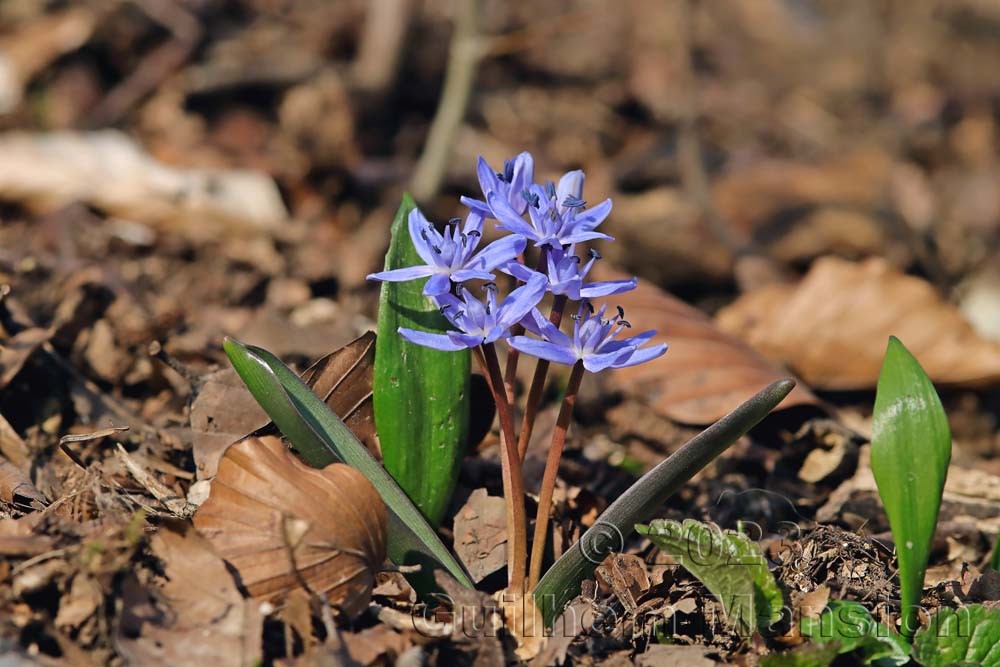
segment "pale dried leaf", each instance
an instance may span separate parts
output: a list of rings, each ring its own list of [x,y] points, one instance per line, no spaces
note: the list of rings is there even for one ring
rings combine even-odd
[[[506,566],[506,546],[507,538],[504,500],[499,497],[489,496],[486,489],[482,488],[472,492],[464,506],[457,513],[454,520],[454,549],[456,554],[466,567],[475,582],[479,582]]]
[[[641,397],[656,411],[676,421],[695,424],[711,423],[741,404],[766,385],[789,376],[784,370],[766,359],[743,342],[719,330],[708,316],[641,279],[636,290],[607,298],[610,308],[620,304],[635,327],[635,332],[654,329],[658,332],[650,344],[667,343],[670,347],[664,356],[647,363],[607,373],[607,381],[624,392]],[[817,404],[817,399],[800,382],[779,407],[784,408],[805,404]],[[618,279],[624,276],[614,270],[598,265],[591,275],[598,280]]]
[[[296,458],[277,437],[248,438],[231,446],[222,458],[207,501],[199,509],[194,518],[195,525],[239,573],[243,585],[255,599],[275,601],[293,589],[307,585],[312,592],[326,595],[331,604],[352,617],[367,608],[376,573],[385,559],[387,513],[379,494],[364,476],[352,467],[337,463],[320,470],[309,467]]]
[[[210,238],[233,232],[275,229],[289,217],[275,183],[264,174],[246,170],[179,169],[155,161],[132,139],[117,131],[104,130],[93,132],[11,133],[0,137],[0,199],[21,204],[33,210],[45,212],[73,202],[84,202],[116,216],[148,223],[181,227],[194,238]]]
[[[876,385],[888,336],[895,335],[906,344],[934,382],[960,386],[990,385],[1000,381],[1000,344],[980,338],[956,308],[942,299],[926,281],[899,272],[884,260],[875,258],[858,263],[831,257],[818,260],[798,286],[775,285],[747,294],[719,313],[716,319],[721,329],[739,337],[774,360],[787,364],[811,386],[834,390],[868,389]]]

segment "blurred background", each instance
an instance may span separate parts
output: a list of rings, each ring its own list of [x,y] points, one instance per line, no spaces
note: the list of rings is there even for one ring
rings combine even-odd
[[[614,210],[604,229],[619,240],[599,247],[610,263],[700,309],[702,328],[687,348],[677,322],[650,314],[647,324],[665,329],[679,379],[686,353],[711,333],[743,340],[769,359],[789,367],[816,390],[847,391],[872,388],[886,337],[900,323],[934,378],[946,385],[988,387],[1000,379],[1000,197],[996,129],[1000,97],[1000,3],[993,0],[887,0],[846,3],[820,0],[554,0],[546,3],[491,0],[100,0],[73,2],[6,0],[0,4],[0,280],[8,288],[7,320],[59,332],[56,345],[87,380],[152,417],[176,402],[182,382],[146,353],[154,340],[184,364],[219,362],[221,336],[234,333],[294,361],[321,356],[371,326],[377,289],[363,278],[381,266],[390,221],[405,189],[438,221],[461,214],[458,196],[477,193],[475,159],[482,154],[495,166],[524,149],[534,153],[538,177],[554,179],[571,168],[586,170],[586,199],[614,198]],[[995,446],[990,394],[973,395],[974,430]],[[661,400],[662,413],[691,423],[705,422],[722,409],[676,414]],[[39,418],[22,410],[9,417],[21,431]],[[20,369],[7,360],[7,382]],[[674,377],[668,364],[652,372]]]

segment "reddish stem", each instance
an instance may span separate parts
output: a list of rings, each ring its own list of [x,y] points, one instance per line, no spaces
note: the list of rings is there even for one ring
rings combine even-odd
[[[523,480],[514,437],[513,422],[503,382],[503,378],[495,347],[492,343],[484,343],[481,347],[482,355],[476,357],[483,365],[493,392],[501,428],[502,453],[501,457],[503,482],[508,533],[508,580],[509,588],[518,593],[523,593],[524,586],[527,552],[527,535]]]
[[[528,590],[533,590],[540,579],[553,493],[568,429],[584,370],[582,361],[577,361],[573,367],[558,417],[546,463],[541,486],[532,546],[528,585]]]
[[[540,404],[550,362],[543,359],[538,359],[525,404],[525,409],[519,434],[518,447],[519,460],[523,463],[530,440]],[[557,329],[560,325],[567,300],[566,295],[559,295],[555,297],[550,315],[550,321]]]

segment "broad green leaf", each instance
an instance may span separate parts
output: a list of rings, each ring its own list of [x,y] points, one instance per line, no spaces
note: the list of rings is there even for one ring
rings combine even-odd
[[[789,379],[773,383],[696,436],[641,478],[610,505],[584,534],[543,576],[533,593],[537,607],[541,610],[545,624],[549,627],[570,600],[579,594],[583,579],[593,576],[594,569],[608,554],[621,549],[636,525],[649,520],[665,501],[692,477],[759,422],[785,398],[796,384]]]
[[[943,608],[932,617],[928,625],[917,631],[913,644],[913,657],[919,663],[928,667],[943,667],[947,665],[975,665],[985,667],[1000,667],[1000,611],[990,610],[980,605],[969,605],[958,609]]]
[[[266,350],[227,339],[224,348],[232,364],[251,392],[295,449],[309,465],[319,468],[340,461],[355,467],[371,481],[383,499],[389,511],[388,542],[389,558],[397,565],[420,565],[420,571],[406,576],[419,594],[435,590],[433,570],[442,568],[465,586],[473,587],[471,579],[397,483],[335,414],[288,367]]]
[[[762,657],[760,663],[761,667],[829,667],[838,657],[838,646],[834,643],[826,644],[808,644],[800,646],[793,650],[782,653],[776,653]]]
[[[378,315],[373,394],[375,420],[385,467],[434,526],[439,524],[446,510],[455,486],[467,435],[469,414],[470,351],[443,352],[408,343],[397,332],[399,326],[442,334],[450,328],[433,300],[421,294],[427,279],[382,283]],[[392,224],[390,245],[385,260],[385,270],[391,270],[423,264],[410,239],[407,220],[416,203],[406,194]]]
[[[638,533],[645,536],[702,582],[724,607],[727,615],[743,636],[749,636],[759,627],[767,627],[781,619],[783,605],[783,596],[757,544],[744,534],[725,530],[688,518],[683,523],[671,520],[656,520],[647,526],[639,525],[635,527]]]
[[[951,453],[951,438],[946,415],[933,385],[917,361],[897,338],[890,337],[878,383],[873,415],[871,455],[871,466],[890,524],[899,564],[903,634],[911,638],[916,628],[917,612]]]
[[[835,643],[840,654],[852,653],[860,664],[882,667],[896,667],[908,663],[910,649],[905,639],[874,619],[866,608],[858,602],[848,601],[831,601],[819,618],[803,618],[800,623],[801,634],[819,643]]]

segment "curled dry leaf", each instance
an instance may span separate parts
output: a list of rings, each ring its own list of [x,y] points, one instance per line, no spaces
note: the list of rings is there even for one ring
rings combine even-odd
[[[676,421],[694,424],[713,423],[772,382],[788,377],[790,373],[765,358],[740,340],[719,330],[707,315],[641,279],[635,290],[607,299],[610,310],[620,304],[628,316],[634,312],[637,330],[654,329],[658,331],[651,344],[666,343],[670,346],[666,355],[647,363],[607,373],[607,382],[625,392],[642,396],[654,410]],[[799,382],[778,408],[818,403],[817,398]],[[590,276],[597,280],[621,279],[627,276],[605,266],[598,265]]]
[[[1000,382],[1000,344],[980,338],[956,308],[942,299],[926,281],[899,272],[883,259],[874,258],[858,263],[830,257],[816,261],[799,285],[774,285],[746,294],[717,315],[719,328],[739,337],[774,360],[786,363],[811,386],[833,390],[867,389],[876,385],[888,336],[895,335],[906,344],[934,382],[956,386],[979,386]]]
[[[219,554],[236,568],[246,589],[256,599],[275,601],[294,588],[306,587],[314,593],[326,595],[330,603],[352,617],[367,608],[376,573],[385,559],[387,513],[379,494],[361,473],[347,465],[333,464],[319,471],[299,461],[277,437],[248,438],[231,446],[222,458],[207,501],[199,509],[194,518],[195,526],[212,542]]]

